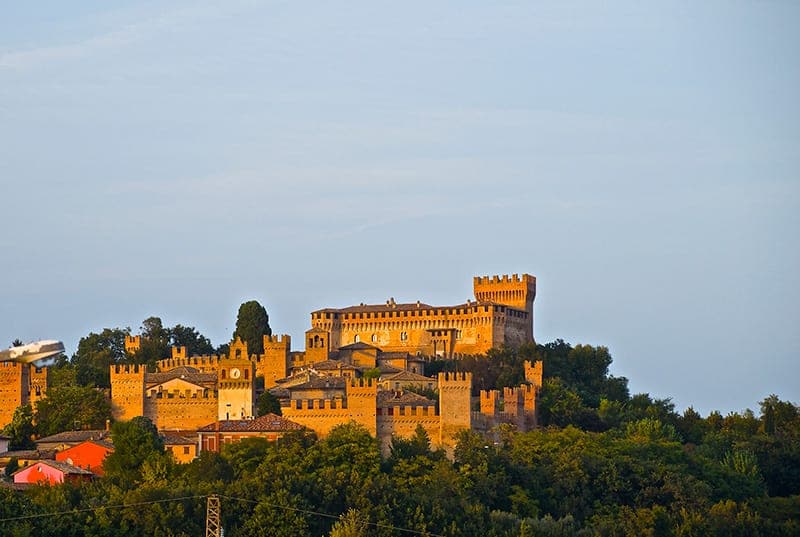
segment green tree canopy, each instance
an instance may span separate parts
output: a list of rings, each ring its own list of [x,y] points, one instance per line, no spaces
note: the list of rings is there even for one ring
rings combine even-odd
[[[127,358],[124,345],[126,336],[130,335],[130,329],[106,328],[100,333],[91,333],[79,341],[77,350],[71,360],[76,369],[76,377],[78,384],[85,386],[92,386],[106,388],[110,387],[110,379],[109,366],[119,363],[124,363]]]
[[[247,343],[249,353],[254,354],[263,354],[263,336],[273,334],[269,325],[269,318],[266,309],[258,302],[253,300],[241,304],[238,313],[236,325],[236,329],[233,334],[234,339],[238,337]]]
[[[141,477],[141,468],[145,461],[154,457],[164,454],[164,448],[163,441],[151,420],[145,417],[137,416],[126,422],[118,422],[113,425],[111,433],[115,450],[105,460],[103,465],[106,476],[121,483],[129,483],[138,482]]]
[[[35,447],[32,437],[36,429],[33,423],[34,419],[31,405],[23,405],[16,408],[13,414],[11,422],[3,428],[3,434],[11,438],[10,445],[10,449],[14,450],[29,449]]]
[[[100,429],[104,427],[107,420],[111,420],[111,407],[103,392],[91,387],[75,386],[65,386],[49,389],[46,397],[36,402],[36,417],[38,432],[41,436],[47,436],[68,430],[87,429]]]

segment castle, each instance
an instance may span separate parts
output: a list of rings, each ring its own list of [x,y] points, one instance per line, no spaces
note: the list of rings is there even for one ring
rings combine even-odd
[[[457,431],[468,429],[487,431],[499,423],[509,423],[524,431],[536,426],[536,399],[542,380],[541,362],[526,365],[526,384],[516,388],[486,391],[473,403],[470,373],[441,373],[435,378],[424,376],[425,363],[432,357],[449,358],[480,353],[504,345],[514,346],[533,341],[533,303],[535,296],[535,278],[527,274],[508,276],[476,277],[473,281],[475,300],[453,306],[431,306],[420,302],[399,304],[392,299],[381,305],[362,304],[341,309],[327,308],[311,312],[311,328],[305,332],[305,351],[292,351],[290,335],[263,336],[263,354],[249,355],[246,343],[238,339],[231,343],[228,356],[187,356],[185,347],[173,348],[170,357],[159,361],[155,372],[143,366],[111,365],[112,404],[115,420],[125,420],[138,415],[148,416],[161,430],[196,430],[218,420],[250,419],[254,416],[257,377],[281,403],[283,416],[324,436],[336,425],[353,421],[360,424],[378,438],[385,453],[393,436],[408,437],[421,425],[436,448],[453,449]],[[129,336],[125,343],[127,352],[135,352],[141,343],[140,336]]]
[[[471,376],[467,373],[440,373],[436,378],[424,376],[426,363],[433,357],[446,358],[480,354],[503,345],[514,346],[533,341],[533,306],[536,290],[535,276],[512,275],[473,278],[474,299],[454,306],[431,306],[422,302],[396,303],[392,298],[384,304],[321,309],[311,313],[311,328],[305,332],[303,351],[292,351],[289,335],[263,336],[264,353],[251,356],[243,340],[232,341],[228,355],[188,356],[185,347],[173,347],[170,356],[159,361],[154,371],[143,365],[114,365],[110,366],[112,412],[117,421],[142,415],[151,419],[160,430],[194,431],[218,420],[253,419],[256,396],[262,386],[280,399],[283,416],[324,436],[335,426],[350,421],[358,422],[378,438],[386,451],[393,435],[409,436],[421,425],[436,447],[453,448],[455,434],[461,429],[489,430],[499,423],[510,423],[523,430],[536,427],[536,399],[541,382],[541,363],[526,364],[526,385],[485,392],[473,399]],[[0,364],[0,426],[10,422],[15,408],[42,398],[48,386],[48,371],[25,364],[9,362]],[[141,336],[128,336],[125,342],[126,351],[133,354],[141,345]]]

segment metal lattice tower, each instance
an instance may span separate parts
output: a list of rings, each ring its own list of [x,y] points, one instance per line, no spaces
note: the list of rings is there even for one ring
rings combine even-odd
[[[223,537],[220,519],[220,503],[219,496],[215,495],[208,495],[207,502],[206,531],[206,537]]]

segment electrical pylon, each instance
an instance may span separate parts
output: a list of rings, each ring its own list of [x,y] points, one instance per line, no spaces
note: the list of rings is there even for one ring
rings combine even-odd
[[[219,496],[215,494],[207,496],[206,536],[207,537],[223,537],[220,519],[220,503]]]

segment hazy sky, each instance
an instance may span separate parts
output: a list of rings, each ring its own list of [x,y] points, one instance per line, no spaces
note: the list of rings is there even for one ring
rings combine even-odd
[[[195,327],[216,345],[229,340],[240,302],[255,298],[267,307],[274,332],[292,334],[299,349],[313,309],[387,300],[457,304],[472,296],[473,275],[527,272],[537,275],[536,340],[608,345],[614,358],[613,373],[630,377],[632,391],[673,398],[679,409],[741,411],[772,393],[800,402],[800,3],[794,2],[319,2],[58,2],[6,2],[0,25],[0,341],[59,338],[72,354],[81,336],[108,327],[138,327],[148,315]]]

